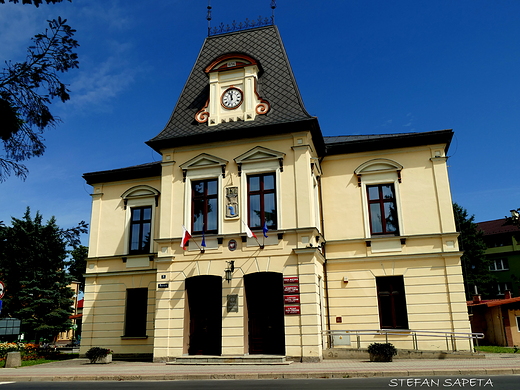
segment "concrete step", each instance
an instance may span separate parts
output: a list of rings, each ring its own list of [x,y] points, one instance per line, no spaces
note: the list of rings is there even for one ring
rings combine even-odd
[[[238,365],[236,364],[245,365],[287,365],[292,363],[291,361],[287,361],[285,356],[271,355],[254,355],[232,356],[218,356],[196,355],[177,357],[174,361],[165,363],[171,365]]]

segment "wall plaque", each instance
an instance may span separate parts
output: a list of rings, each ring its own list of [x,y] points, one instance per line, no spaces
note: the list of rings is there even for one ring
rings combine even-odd
[[[285,306],[285,314],[291,315],[296,314],[300,314],[300,306]]]
[[[238,294],[228,294],[227,297],[227,312],[238,312]]]
[[[284,294],[298,294],[299,292],[299,286],[284,286],[283,289]]]
[[[169,286],[169,284],[167,283],[160,283],[159,285],[158,283],[158,288],[168,288]]]
[[[235,218],[239,216],[238,192],[238,187],[226,187],[226,195],[225,202],[226,218]]]
[[[297,277],[284,277],[283,280],[284,284],[295,284],[299,283],[299,278]]]
[[[298,295],[285,295],[284,298],[284,303],[288,304],[293,303],[300,303],[300,296]]]

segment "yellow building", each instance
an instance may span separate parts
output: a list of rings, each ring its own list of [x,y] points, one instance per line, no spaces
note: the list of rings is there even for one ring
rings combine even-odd
[[[317,119],[306,112],[276,26],[266,26],[207,37],[166,127],[147,144],[162,156],[161,162],[83,175],[94,189],[83,323],[82,354],[92,346],[103,346],[120,355],[153,356],[154,361],[168,361],[184,355],[280,355],[303,361],[319,361],[330,344],[329,331],[400,330],[391,340],[400,349],[446,350],[444,337],[423,337],[417,343],[413,331],[470,332],[446,164],[446,153],[453,134],[451,130],[402,134],[331,137],[323,136]],[[387,335],[363,335],[359,345],[340,336],[342,348],[366,347],[371,341],[384,341]],[[453,342],[457,349],[469,349],[471,344],[466,340]]]

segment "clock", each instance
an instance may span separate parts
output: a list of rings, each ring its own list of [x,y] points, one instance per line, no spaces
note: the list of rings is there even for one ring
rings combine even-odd
[[[231,87],[224,91],[221,98],[221,103],[224,108],[229,109],[235,109],[240,106],[243,100],[243,96],[242,91],[235,87]]]

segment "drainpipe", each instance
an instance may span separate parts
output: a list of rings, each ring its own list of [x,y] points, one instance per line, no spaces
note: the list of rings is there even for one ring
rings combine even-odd
[[[331,339],[330,332],[331,328],[330,319],[329,289],[328,288],[327,265],[326,247],[325,232],[325,226],[323,212],[323,201],[322,197],[321,176],[319,176],[318,181],[319,185],[318,187],[319,199],[320,215],[320,219],[322,231],[322,236],[325,241],[322,244],[322,250],[324,258],[323,270],[324,274],[324,291],[325,295],[326,317],[327,343],[327,347],[330,348],[331,346]],[[324,158],[323,156],[319,161],[321,170],[321,164]]]

